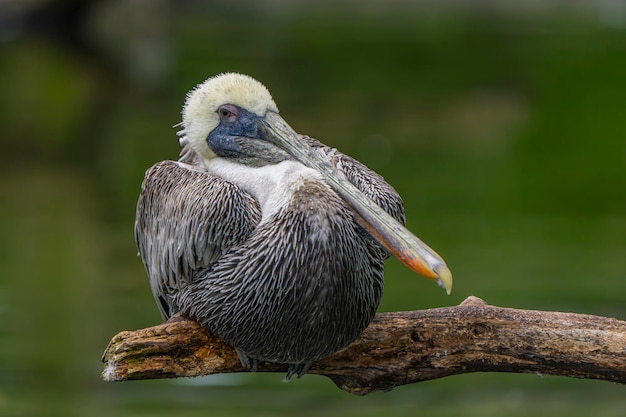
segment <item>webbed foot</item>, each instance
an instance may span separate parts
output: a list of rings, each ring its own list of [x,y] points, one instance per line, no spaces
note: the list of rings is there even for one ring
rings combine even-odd
[[[236,352],[241,363],[243,367],[247,368],[250,372],[256,372],[258,367],[258,360],[250,357],[244,352],[236,348]]]
[[[289,364],[288,370],[283,382],[289,382],[294,374],[298,376],[297,377],[299,380],[309,369],[312,363],[305,363],[303,364]]]

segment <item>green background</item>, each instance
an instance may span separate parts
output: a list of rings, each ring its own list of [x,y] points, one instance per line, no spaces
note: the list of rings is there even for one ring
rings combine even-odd
[[[144,171],[156,161],[177,158],[175,128],[186,92],[205,78],[226,71],[244,72],[262,81],[271,91],[285,119],[295,128],[357,158],[385,176],[404,198],[409,228],[444,256],[455,276],[452,296],[413,274],[393,259],[388,262],[382,312],[454,305],[473,294],[494,305],[598,314],[626,320],[626,8],[620,2],[584,3],[537,2],[464,4],[455,2],[286,2],[270,0],[252,3],[146,2],[36,2],[2,10],[0,65],[0,380],[0,414],[8,416],[203,416],[207,415],[450,416],[623,416],[626,409],[626,387],[605,382],[532,375],[470,374],[406,386],[360,398],[337,390],[328,379],[311,375],[284,385],[279,374],[242,374],[185,380],[106,383],[99,380],[101,354],[115,332],[154,325],[160,321],[133,239],[134,207]],[[81,10],[67,23],[53,10]]]

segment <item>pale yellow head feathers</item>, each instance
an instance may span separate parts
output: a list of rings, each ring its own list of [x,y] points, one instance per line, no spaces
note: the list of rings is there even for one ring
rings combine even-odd
[[[266,87],[251,77],[236,73],[225,73],[210,78],[197,86],[188,93],[182,112],[183,133],[190,146],[201,156],[206,159],[211,159],[214,155],[206,143],[206,139],[210,132],[218,126],[220,121],[217,112],[218,108],[225,104],[233,104],[254,113],[259,116],[264,116],[268,110],[278,113],[278,109]]]

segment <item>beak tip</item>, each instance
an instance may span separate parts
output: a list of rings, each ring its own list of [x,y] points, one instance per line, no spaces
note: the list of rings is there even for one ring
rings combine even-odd
[[[449,296],[451,293],[453,284],[453,280],[451,272],[448,267],[444,264],[443,264],[437,268],[436,268],[435,272],[437,276],[436,280],[438,285],[446,290],[446,292]]]

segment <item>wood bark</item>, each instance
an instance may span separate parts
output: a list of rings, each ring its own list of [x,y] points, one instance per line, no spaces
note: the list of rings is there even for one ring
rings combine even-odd
[[[330,357],[313,364],[309,373],[327,376],[341,389],[359,395],[381,390],[386,391],[401,385],[471,372],[506,372],[533,373],[605,380],[626,384],[626,322],[611,318],[581,314],[502,308],[488,305],[478,298],[470,297],[459,306],[407,312],[380,313],[358,339],[349,346]],[[102,376],[105,381],[111,381],[198,376],[211,374],[247,371],[240,364],[234,349],[192,321],[176,315],[165,323],[141,330],[121,332],[112,339],[102,358],[105,366]],[[286,372],[286,366],[261,362],[258,372]]]

